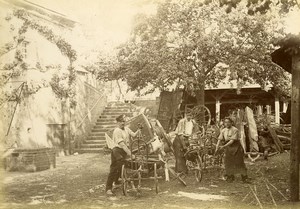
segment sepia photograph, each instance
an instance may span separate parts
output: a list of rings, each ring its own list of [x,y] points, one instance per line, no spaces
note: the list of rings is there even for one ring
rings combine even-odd
[[[0,205],[0,209],[102,209],[106,208],[151,209],[300,209],[300,0],[0,0]]]

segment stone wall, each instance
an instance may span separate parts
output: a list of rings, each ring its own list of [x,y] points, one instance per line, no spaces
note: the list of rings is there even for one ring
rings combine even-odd
[[[55,150],[50,148],[41,148],[37,149],[15,149],[9,157],[5,158],[4,164],[4,168],[9,171],[22,171],[31,172],[40,171],[56,167],[56,161]]]
[[[63,124],[64,122],[62,116],[63,114],[62,109],[61,100],[56,98],[50,87],[40,89],[37,93],[30,95],[26,95],[22,94],[19,102],[15,101],[11,101],[4,104],[4,105],[1,109],[1,136],[2,140],[5,144],[4,147],[9,147],[16,143],[18,147],[29,148],[52,147],[52,142],[48,140],[47,135],[47,128],[46,124]],[[5,134],[9,131],[8,135]]]

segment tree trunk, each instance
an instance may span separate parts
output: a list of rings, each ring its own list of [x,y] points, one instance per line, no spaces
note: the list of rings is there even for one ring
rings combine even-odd
[[[199,105],[204,106],[205,104],[205,88],[204,84],[199,84],[199,90],[197,90],[196,95],[197,105]]]
[[[196,92],[197,107],[198,106],[202,106],[204,107],[205,105],[205,85],[203,80],[202,83],[199,83],[199,88]],[[198,121],[200,124],[198,125],[204,125],[205,123],[205,111],[204,111],[205,109],[203,108],[200,114],[199,115]]]

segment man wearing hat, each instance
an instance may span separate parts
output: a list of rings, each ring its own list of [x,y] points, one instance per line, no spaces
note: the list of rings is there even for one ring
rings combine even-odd
[[[129,145],[130,137],[136,137],[140,130],[138,130],[134,132],[127,127],[125,127],[125,115],[121,115],[116,118],[116,119],[118,126],[114,130],[112,138],[113,144],[111,155],[111,158],[110,173],[109,173],[106,185],[106,194],[109,195],[113,195],[112,189],[113,183],[118,184],[119,184],[119,179],[121,172],[122,166],[125,162],[125,158],[128,157],[132,156],[133,159],[135,157],[133,156],[129,148],[128,149]]]

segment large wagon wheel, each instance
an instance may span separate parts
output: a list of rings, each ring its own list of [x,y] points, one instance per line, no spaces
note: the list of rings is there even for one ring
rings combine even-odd
[[[196,160],[197,168],[196,166],[195,173],[195,177],[197,182],[201,182],[203,178],[203,163],[200,156],[198,156]]]
[[[158,180],[157,169],[157,165],[158,164],[154,163],[154,181],[156,194],[158,194],[159,190],[158,185]]]
[[[128,182],[126,169],[124,164],[122,167],[121,173],[122,185],[123,194],[126,196],[127,196],[127,192]]]
[[[192,113],[193,117],[193,119],[197,122],[199,126],[206,126],[210,125],[211,121],[211,115],[210,111],[207,107],[202,105],[199,105],[192,108],[186,108],[186,112],[188,112]]]
[[[206,126],[210,125],[211,121],[211,113],[209,109],[205,106],[200,105],[193,107],[189,107],[189,105],[186,105],[185,109],[177,111],[174,116],[176,121],[178,121],[183,118],[184,118],[185,113],[191,113],[193,118],[197,123],[200,127]]]

